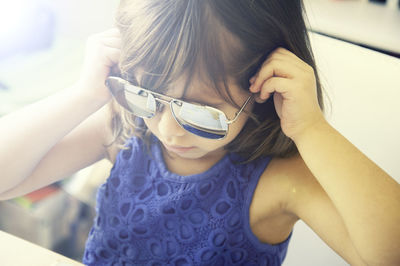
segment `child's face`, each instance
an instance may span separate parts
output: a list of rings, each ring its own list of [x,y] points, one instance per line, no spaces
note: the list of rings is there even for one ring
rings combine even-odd
[[[220,140],[216,140],[204,138],[194,135],[183,129],[176,121],[172,114],[169,106],[165,105],[160,112],[150,119],[144,119],[148,128],[161,142],[168,152],[172,155],[176,155],[182,158],[191,159],[196,159],[211,155],[216,155],[224,152],[223,147],[232,141],[240,132],[248,118],[248,116],[243,112],[234,123],[230,124],[227,136]],[[173,84],[165,94],[175,98],[184,98],[183,100],[190,102],[194,102],[204,104],[218,108],[225,113],[228,119],[234,118],[238,109],[225,100],[216,93],[214,89],[195,79],[193,81],[183,96],[184,80],[179,80]],[[228,83],[233,100],[241,106],[251,94],[244,91],[232,82]],[[244,109],[249,111],[253,107],[251,102]]]

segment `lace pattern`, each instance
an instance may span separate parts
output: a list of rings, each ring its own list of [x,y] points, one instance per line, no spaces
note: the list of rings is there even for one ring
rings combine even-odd
[[[269,158],[264,158],[249,164],[242,165],[234,163],[241,159],[234,155],[227,155],[216,164],[204,173],[190,176],[180,176],[168,171],[163,160],[159,142],[152,144],[151,156],[146,153],[144,145],[139,138],[131,138],[127,144],[129,149],[121,151],[107,181],[99,188],[97,196],[97,215],[87,241],[83,261],[87,265],[280,265],[285,256],[289,239],[278,245],[262,244],[250,230],[248,209],[259,177],[269,162]]]

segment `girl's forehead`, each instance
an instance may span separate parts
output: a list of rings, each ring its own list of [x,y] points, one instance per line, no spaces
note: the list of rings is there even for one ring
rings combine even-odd
[[[217,84],[206,74],[207,72],[204,68],[198,67],[193,73],[185,72],[180,75],[170,82],[161,93],[170,97],[187,101],[195,102],[208,105],[222,105],[227,103],[232,105],[232,100],[239,105],[250,95],[250,92],[243,90],[237,83],[234,78],[227,76],[226,88],[223,81],[218,82]],[[140,83],[147,78],[144,76],[154,76],[142,68],[136,68],[133,74],[136,79]],[[152,90],[152,88],[146,88],[147,89]],[[146,86],[144,83],[142,86]]]
[[[229,96],[231,96],[234,101],[240,102],[243,97],[248,97],[248,94],[239,87],[232,79],[228,79],[227,84],[227,92],[224,88],[223,81],[218,86],[219,90],[215,89],[215,84],[206,78],[202,75],[197,75],[190,77],[184,75],[170,85],[165,93],[172,97],[181,98],[190,101],[196,101],[196,102],[214,105],[218,105],[223,104],[229,102]]]

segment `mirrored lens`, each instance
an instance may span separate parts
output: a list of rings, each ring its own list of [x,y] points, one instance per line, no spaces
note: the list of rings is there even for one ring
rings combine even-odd
[[[124,96],[126,100],[127,104],[132,112],[134,114],[141,117],[150,118],[154,116],[156,109],[156,102],[152,94],[149,93],[140,88],[128,85],[124,91]]]
[[[228,126],[225,114],[218,110],[212,107],[196,105],[184,102],[178,101],[171,101],[171,109],[175,118],[180,125],[186,130],[196,135],[207,138],[214,139],[219,139],[225,137],[228,129]]]
[[[106,79],[106,84],[109,89],[118,103],[130,112],[137,116],[145,118],[149,118],[153,117],[156,111],[156,101],[153,96],[153,95],[142,89],[142,88],[131,85],[118,78],[114,77],[110,77]]]

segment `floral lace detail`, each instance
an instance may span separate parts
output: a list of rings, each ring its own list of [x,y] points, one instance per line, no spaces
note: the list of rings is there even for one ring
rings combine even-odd
[[[269,162],[268,157],[249,164],[239,165],[235,163],[239,158],[229,154],[207,171],[201,174],[185,177],[169,172],[163,162],[160,148],[158,142],[153,145],[151,154],[147,154],[141,140],[134,138],[127,143],[127,149],[121,151],[106,183],[99,188],[97,196],[97,215],[87,241],[83,262],[88,265],[280,265],[286,253],[288,240],[278,245],[269,245],[261,243],[252,233],[248,221],[248,211],[253,193],[259,177]]]

